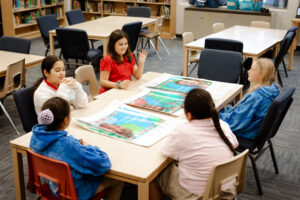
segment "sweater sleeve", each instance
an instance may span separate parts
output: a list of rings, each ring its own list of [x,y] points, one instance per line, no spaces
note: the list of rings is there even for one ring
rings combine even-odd
[[[246,97],[238,104],[234,107],[221,110],[219,114],[220,119],[228,123],[232,131],[235,132],[244,128],[248,126],[251,122],[253,118],[254,118],[259,106],[263,100],[263,97],[255,92],[252,92]]]
[[[75,108],[82,108],[86,107],[88,103],[88,99],[87,95],[84,91],[81,84],[80,83],[76,81],[75,92],[75,99],[70,102]]]
[[[44,103],[45,102],[49,99],[53,97],[54,97],[53,94],[45,90],[36,90],[34,93],[34,103],[35,109],[37,116],[41,111],[42,107]]]

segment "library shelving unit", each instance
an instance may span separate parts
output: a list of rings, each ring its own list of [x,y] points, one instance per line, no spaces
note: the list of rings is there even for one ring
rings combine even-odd
[[[35,38],[40,36],[40,32],[38,26],[36,22],[36,18],[46,15],[52,14],[56,14],[60,26],[65,26],[65,17],[64,0],[1,0],[1,5],[3,28],[3,35],[11,36],[15,36],[25,38]]]
[[[162,33],[161,38],[173,38],[176,34],[176,0],[71,0],[71,9],[81,9],[83,12],[86,20],[92,20],[100,17],[111,16],[109,15],[125,16],[127,15],[127,11],[130,6],[136,6],[151,7],[151,17],[158,17],[162,15],[165,16],[163,24]],[[151,31],[154,27],[149,27]]]

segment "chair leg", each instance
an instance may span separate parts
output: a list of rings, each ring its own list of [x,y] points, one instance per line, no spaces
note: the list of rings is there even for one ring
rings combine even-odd
[[[0,102],[0,106],[2,110],[10,122],[13,127],[19,136],[19,134],[20,134],[17,129],[9,115],[3,105],[1,101]]]
[[[263,194],[260,181],[256,165],[255,160],[255,158],[251,155],[249,153],[249,157],[251,161],[254,174],[256,181],[257,186],[259,195],[262,195]]]
[[[60,50],[59,58],[61,59],[62,55],[62,50]]]
[[[285,61],[283,59],[283,65],[286,77],[288,77],[287,69],[286,68]]]
[[[283,87],[283,85],[280,74],[278,68],[277,71],[277,75],[280,86]]]
[[[150,39],[147,41],[149,41],[151,45],[154,49],[156,53],[160,60],[161,60],[161,58],[158,53],[152,41]]]
[[[272,142],[270,141],[272,140],[268,140],[269,146],[269,147],[271,154],[272,159],[276,174],[279,174],[278,166],[277,163],[274,151]]]
[[[169,56],[170,54],[168,50],[160,37],[159,35],[158,38],[161,43],[167,52]]]
[[[47,56],[49,49],[48,47],[45,52],[45,58]]]
[[[67,64],[67,68],[70,69],[70,67],[68,59],[66,59]]]

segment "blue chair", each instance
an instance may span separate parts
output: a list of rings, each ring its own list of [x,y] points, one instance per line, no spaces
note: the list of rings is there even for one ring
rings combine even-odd
[[[128,35],[129,39],[129,45],[132,52],[134,52],[136,49],[137,44],[140,32],[142,26],[142,22],[140,21],[136,22],[128,23],[124,25],[123,24],[122,30]]]
[[[88,62],[88,64],[95,64],[92,66],[98,65],[102,56],[102,51],[98,49],[90,49],[88,41],[88,37],[86,31],[77,29],[65,28],[57,28],[56,31],[57,36],[59,43],[61,47],[63,56],[66,61],[67,64],[70,64],[68,60],[69,59],[75,59],[76,61],[76,65],[78,65],[77,61],[78,59],[82,60],[82,63]]]
[[[272,159],[276,174],[279,173],[274,151],[273,146],[271,139],[275,136],[289,108],[293,101],[292,97],[294,93],[296,88],[290,87],[280,93],[275,99],[270,106],[265,117],[260,126],[256,139],[254,140],[237,137],[239,144],[237,151],[242,152],[246,149],[249,149],[249,157],[251,161],[253,170],[257,185],[259,194],[261,195],[263,194],[256,164],[256,160],[269,148],[270,150]]]
[[[31,87],[24,88],[14,92],[13,95],[14,100],[20,117],[22,124],[23,128],[26,133],[31,131],[33,126],[36,124],[38,124],[37,117],[35,110],[33,99],[33,86]]]
[[[0,39],[0,50],[14,52],[28,54],[30,53],[31,40],[27,39],[14,37],[8,36],[2,36]]]
[[[46,57],[50,48],[49,39],[49,31],[55,29],[59,27],[59,24],[57,19],[55,15],[47,15],[45,16],[44,16],[37,18],[37,23],[40,30],[41,35],[43,40],[46,47],[45,55]],[[60,48],[60,46],[58,42],[56,37],[55,36],[54,41],[55,49]],[[60,52],[60,56],[61,58],[61,54]]]
[[[241,73],[242,66],[242,62],[243,58],[241,53],[232,51],[227,51],[211,49],[204,49],[201,53],[200,55],[198,67],[198,77],[201,78],[218,81],[233,83],[237,83],[239,80]]]

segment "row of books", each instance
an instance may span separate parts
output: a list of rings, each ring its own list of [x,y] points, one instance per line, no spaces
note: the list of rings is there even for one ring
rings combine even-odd
[[[170,7],[168,6],[160,6],[160,13],[157,14],[157,16],[161,16],[164,15],[165,17],[165,19],[170,19]]]
[[[14,22],[16,25],[21,24],[26,24],[35,23],[37,18],[41,16],[41,14],[39,10],[35,10],[37,11],[26,12],[26,14],[20,15],[15,15],[14,18]]]
[[[146,2],[159,3],[170,3],[170,0],[137,0],[137,2]]]
[[[54,4],[61,3],[65,0],[40,0],[41,5],[51,5]]]
[[[36,7],[37,5],[37,0],[14,0],[13,3],[13,8],[17,9],[22,8],[29,8]]]

